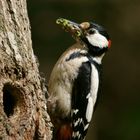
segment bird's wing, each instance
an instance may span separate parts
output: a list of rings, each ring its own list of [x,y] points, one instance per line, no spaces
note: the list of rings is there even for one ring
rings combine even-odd
[[[72,127],[73,131],[72,136],[72,140],[83,140],[86,134],[88,129],[89,123],[91,120],[92,115],[93,111],[93,107],[94,105],[91,98],[90,94],[91,84],[91,68],[92,70],[91,63],[89,62],[84,62],[80,68],[79,71],[77,78],[75,79],[72,94],[72,110],[71,114],[72,120]]]

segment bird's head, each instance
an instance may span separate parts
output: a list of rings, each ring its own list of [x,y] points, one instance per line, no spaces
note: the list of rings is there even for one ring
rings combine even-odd
[[[64,28],[64,30],[71,33],[74,38],[82,43],[87,47],[89,51],[92,55],[99,56],[105,53],[111,45],[111,41],[109,36],[106,30],[101,26],[92,22],[84,22],[80,24],[78,24],[69,20],[61,18],[60,18],[58,19],[57,19],[56,23],[60,25]]]

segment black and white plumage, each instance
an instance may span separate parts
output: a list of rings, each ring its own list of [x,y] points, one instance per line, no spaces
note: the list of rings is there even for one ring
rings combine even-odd
[[[58,19],[57,22],[59,24],[67,31],[71,33],[76,40],[78,42],[67,50],[63,54],[59,59],[54,67],[50,77],[48,88],[50,95],[48,101],[48,110],[55,129],[54,136],[54,140],[84,140],[91,120],[95,105],[99,88],[101,63],[103,56],[110,46],[110,40],[109,36],[104,28],[96,24],[89,22],[84,22],[80,24],[75,23],[65,19]]]

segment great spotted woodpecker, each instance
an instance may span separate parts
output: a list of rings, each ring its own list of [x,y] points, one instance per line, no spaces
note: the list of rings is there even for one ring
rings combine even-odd
[[[84,140],[91,120],[95,105],[97,97],[98,89],[99,89],[100,77],[101,61],[105,53],[108,49],[110,47],[111,43],[109,36],[106,30],[101,26],[97,24],[90,22],[84,22],[80,24],[75,23],[71,21],[61,18],[57,19],[57,23],[63,27],[65,31],[70,32],[75,39],[77,43],[64,52],[55,65],[51,74],[48,86],[49,97],[48,102],[48,111],[50,115],[52,122],[54,126],[54,140]]]

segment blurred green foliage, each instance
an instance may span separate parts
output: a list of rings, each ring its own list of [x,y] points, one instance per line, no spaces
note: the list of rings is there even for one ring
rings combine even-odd
[[[40,63],[40,70],[48,80],[51,71],[55,63],[64,50],[75,42],[69,34],[64,32],[57,24],[56,26],[55,20],[60,17],[66,18],[80,23],[84,21],[92,21],[100,24],[106,27],[112,39],[112,46],[110,50],[104,59],[103,64],[103,78],[101,94],[98,103],[90,128],[88,133],[87,140],[140,140],[140,82],[140,38],[140,20],[139,16],[140,10],[140,1],[138,0],[93,0],[48,0],[38,0],[40,1],[28,0],[28,11],[31,24],[33,45],[34,51]]]

